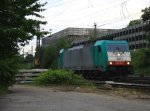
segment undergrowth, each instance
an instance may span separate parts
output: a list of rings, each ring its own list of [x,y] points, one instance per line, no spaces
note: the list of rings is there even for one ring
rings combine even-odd
[[[0,86],[0,95],[1,95],[7,92],[7,87],[5,87],[1,85]]]
[[[132,62],[134,69],[135,74],[141,74],[150,75],[150,56],[149,58],[150,53],[150,49],[146,48],[144,49],[139,49],[131,53],[132,55]]]
[[[85,86],[92,86],[93,84],[89,81],[84,79],[81,75],[77,75],[72,72],[73,71],[59,70],[50,70],[52,69],[48,70],[48,71],[43,73],[38,77],[35,79],[35,84],[40,85],[54,85],[52,84],[61,85],[70,85]]]

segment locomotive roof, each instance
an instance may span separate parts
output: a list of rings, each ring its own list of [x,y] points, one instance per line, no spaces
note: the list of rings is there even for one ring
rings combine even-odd
[[[127,44],[127,42],[123,40],[119,41],[107,40],[98,40],[100,41],[96,41],[94,45],[95,46],[102,45],[100,44],[107,43],[114,43]]]

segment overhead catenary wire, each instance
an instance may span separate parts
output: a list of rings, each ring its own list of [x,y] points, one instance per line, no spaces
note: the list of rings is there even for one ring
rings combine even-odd
[[[105,23],[97,26],[98,27],[100,27],[110,24],[120,21],[124,19],[130,19],[141,14],[143,12],[139,12],[134,14],[133,14],[125,18],[117,18],[113,20],[109,21],[111,22],[105,21],[107,22],[109,23]]]
[[[90,18],[92,14],[93,17],[95,14],[99,14],[97,15],[99,16],[103,15],[103,12],[111,9],[115,7],[119,6],[124,2],[120,2],[122,3],[116,4],[115,5],[108,8],[108,7],[101,10],[99,10],[91,14],[88,14],[78,18],[77,18],[72,21],[82,20],[80,19],[86,19],[84,18],[89,16]],[[98,13],[101,12],[102,12],[102,14]]]
[[[127,1],[125,4],[125,8],[128,14],[129,17],[130,15],[130,14],[127,8]]]
[[[101,27],[107,25],[120,21],[127,20],[125,19],[130,19],[137,16],[141,15],[142,12],[137,12],[139,13],[130,14],[132,15],[125,17],[127,18],[122,17],[118,17],[113,19],[104,21],[96,22],[97,24],[101,24],[96,27]],[[88,25],[88,26],[93,27],[93,23],[89,24]]]
[[[126,18],[126,16],[124,12],[124,6],[125,2],[124,1],[121,5],[121,10],[124,18]]]
[[[106,13],[103,13],[103,11],[107,10],[111,11],[113,8],[117,6],[117,7],[121,5],[121,3],[125,2],[126,0],[124,0],[124,1],[120,3],[121,2],[117,2],[114,4],[113,2],[111,6],[110,5],[107,7],[100,10],[97,10],[93,12],[95,13],[91,12],[89,13],[85,15],[86,14],[79,14],[83,16],[78,17],[80,16],[73,17],[73,21],[72,18],[69,24],[70,26],[72,23],[76,23],[78,20],[78,22],[83,20],[84,22],[84,20],[90,18],[88,17],[89,15],[92,19],[91,21],[93,25],[94,22],[93,21],[93,17],[97,17],[102,15]],[[63,17],[65,13],[67,15],[69,13],[67,12],[80,11],[80,12],[83,10],[72,10],[74,11],[70,10],[70,7],[67,11],[67,8],[62,11],[61,9],[61,13],[55,14],[59,16],[55,16],[57,17],[63,15]],[[123,8],[124,12],[126,17],[125,17],[123,18],[122,16],[122,20],[124,20],[127,16],[127,18],[130,18],[128,16],[130,16],[129,12],[126,6],[127,4],[128,3],[124,3]],[[91,8],[89,8],[89,10],[93,9],[95,6],[96,5],[92,4],[94,6]],[[97,23],[100,21],[95,21]],[[67,22],[67,16],[66,19],[65,19]],[[73,14],[69,16],[75,15]],[[113,22],[111,20],[108,21]],[[108,11],[107,15],[109,13]],[[84,9],[83,7],[82,9]],[[130,0],[127,0],[128,1]]]
[[[88,0],[88,7],[91,6],[89,7],[93,7],[93,5],[91,1],[92,0]]]
[[[110,2],[108,5],[107,1],[106,3],[101,3],[103,4],[99,3],[101,4],[92,5],[93,7],[91,8],[97,8],[98,7],[99,9],[99,6],[108,6],[109,5],[109,6],[115,4],[116,3],[117,4],[118,3],[119,4],[123,2],[119,1],[120,2],[116,1],[118,2],[112,1],[114,2]],[[65,14],[76,12],[77,12],[81,11],[79,12],[86,10],[84,9],[89,9],[90,7],[89,6],[87,7],[81,8],[73,10],[68,9],[66,13],[65,11]],[[50,11],[48,8],[46,11]],[[131,1],[129,0],[124,0],[127,1]],[[65,4],[65,3],[64,2],[64,4]],[[63,4],[62,3],[62,5],[63,5]],[[108,8],[109,7],[107,7],[107,8]]]
[[[127,12],[129,14],[123,17],[119,18],[119,21],[121,21],[121,20],[126,20],[126,17],[127,19],[130,19],[130,15],[129,12]],[[131,19],[133,17],[133,15],[135,15],[135,14],[131,14]],[[128,11],[128,9],[126,8],[126,11]],[[96,23],[99,23],[99,22],[96,22]],[[114,22],[111,22],[111,23],[114,23]],[[110,24],[110,23],[107,23],[107,24]],[[93,22],[91,24],[93,24]],[[88,27],[90,26],[88,25]],[[123,2],[126,3],[126,2]],[[111,20],[108,20],[111,21]],[[141,13],[141,12],[140,12]],[[136,13],[137,14],[137,13]],[[86,16],[87,16],[87,15]],[[91,25],[92,26],[92,25]],[[102,26],[103,26],[103,25]]]
[[[71,0],[69,1],[63,2],[59,4],[56,4],[45,8],[51,9],[49,8],[54,8],[62,5],[67,4],[74,1],[75,0]]]
[[[64,12],[70,8],[72,6],[73,2],[71,4],[59,13],[53,16],[57,16],[57,17],[61,15],[62,13],[63,15],[63,11]]]
[[[126,20],[126,19],[130,19],[135,17],[139,17],[137,16],[141,15],[142,12],[137,12],[139,13],[130,14],[132,15],[128,16],[125,18],[124,17],[116,18],[109,20],[97,22],[95,22],[99,25],[97,27],[99,28],[104,26],[116,23],[120,21]],[[87,24],[89,28],[90,26],[92,28],[93,27],[93,23],[90,24],[92,25],[88,24]],[[82,25],[82,24],[81,23],[81,25]],[[58,27],[59,27],[59,26],[58,25]]]
[[[103,15],[103,13],[101,14],[98,12],[102,12],[106,10],[111,10],[111,8],[115,7],[119,5],[120,5],[120,1],[118,5],[118,1],[117,4],[113,5],[115,6],[112,5],[112,6],[108,8],[108,7],[101,10],[99,10],[93,13],[92,12],[92,16],[91,15],[91,14],[84,15],[84,16],[77,18],[74,19],[74,21],[73,19],[71,23],[84,19],[89,16],[91,17],[93,17],[93,16],[97,17],[95,15],[97,15],[98,18],[98,16]],[[67,10],[69,8],[64,9],[62,12],[61,12],[55,15],[53,15],[53,17],[57,16],[57,18],[63,14],[63,12]],[[125,0],[128,1],[130,0]],[[122,2],[121,1],[121,3],[122,3]],[[48,17],[48,16],[47,15],[47,17]]]

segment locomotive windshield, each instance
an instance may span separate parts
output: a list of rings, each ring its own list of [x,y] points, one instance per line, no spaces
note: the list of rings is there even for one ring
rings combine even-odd
[[[107,44],[107,51],[110,52],[114,51],[113,52],[115,51],[120,52],[125,52],[129,51],[128,45],[126,44]]]

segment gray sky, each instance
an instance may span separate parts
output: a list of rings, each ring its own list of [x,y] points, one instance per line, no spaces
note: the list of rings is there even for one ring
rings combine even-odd
[[[148,0],[39,0],[42,2],[47,2],[49,3],[45,6],[46,10],[46,11],[41,14],[45,16],[45,18],[44,20],[48,21],[48,23],[45,27],[45,29],[52,29],[53,34],[54,33],[68,27],[93,27],[94,22],[97,23],[99,29],[100,28],[121,28],[126,26],[130,20],[136,19],[140,18],[141,13],[141,9],[142,9],[148,6],[150,1]]]
[[[47,25],[46,26],[42,26],[45,30],[49,30],[51,29],[53,33],[57,32],[68,27],[86,27],[90,28],[94,27],[94,23],[97,23],[97,27],[100,28],[110,29],[114,28],[117,29],[122,28],[128,25],[129,21],[136,19],[139,19],[141,15],[141,10],[150,5],[150,1],[148,0],[39,0],[41,3],[48,2],[46,6],[44,8],[47,10],[43,12],[40,14],[46,17],[40,20],[47,21]],[[29,51],[33,45],[34,49],[36,44],[35,39],[30,42],[30,44],[25,47],[24,46],[25,51]]]

